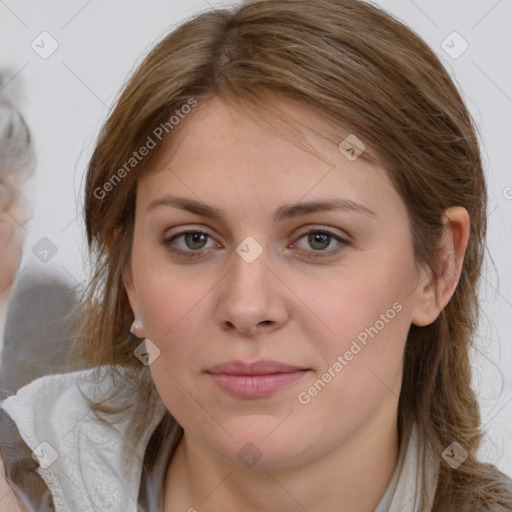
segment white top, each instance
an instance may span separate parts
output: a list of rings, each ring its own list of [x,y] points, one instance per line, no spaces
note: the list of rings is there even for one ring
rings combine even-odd
[[[158,412],[151,417],[143,414],[117,425],[114,431],[96,420],[80,390],[90,396],[101,397],[113,383],[109,373],[101,373],[105,378],[100,385],[93,369],[70,373],[51,375],[36,379],[2,402],[1,406],[14,421],[23,439],[39,463],[37,471],[48,487],[53,498],[56,512],[78,511],[83,512],[138,512],[138,497],[145,451],[152,434],[167,412],[164,403],[159,399],[153,404]],[[414,426],[408,443],[404,443],[400,451],[398,463],[390,483],[375,512],[420,512],[419,492],[422,488],[421,479],[423,471],[419,455],[421,448]],[[437,481],[436,458],[432,456],[432,465],[427,468],[431,503]],[[129,445],[130,429],[135,428],[138,419],[147,425],[136,446]],[[154,485],[159,486],[166,468],[160,464],[159,475],[153,479]],[[132,389],[127,389],[133,399],[132,403],[137,404],[137,388],[134,384]],[[154,489],[154,493],[163,493],[163,489]],[[162,512],[156,506],[150,512]],[[171,446],[171,442],[166,443],[166,451]],[[106,367],[101,367],[98,371],[103,372]]]

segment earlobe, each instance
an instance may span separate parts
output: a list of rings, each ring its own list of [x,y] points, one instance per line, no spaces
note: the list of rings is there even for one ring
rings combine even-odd
[[[425,326],[434,322],[450,300],[454,293],[459,281],[462,270],[462,266],[469,238],[470,219],[467,210],[462,207],[451,207],[446,210],[443,219],[444,227],[437,259],[437,275],[425,272],[417,290],[417,300],[411,321],[414,325]]]

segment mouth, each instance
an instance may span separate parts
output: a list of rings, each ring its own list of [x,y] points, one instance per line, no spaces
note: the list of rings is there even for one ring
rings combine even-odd
[[[206,372],[219,387],[230,394],[242,398],[257,398],[271,395],[304,377],[311,370],[304,367],[286,364],[278,361],[264,360],[261,360],[250,363],[239,361],[230,361],[214,366]]]

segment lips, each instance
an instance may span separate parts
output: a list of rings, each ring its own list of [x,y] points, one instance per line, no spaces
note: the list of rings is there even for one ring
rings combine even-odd
[[[227,392],[238,397],[245,398],[256,398],[270,395],[302,378],[310,370],[300,366],[290,365],[282,362],[269,360],[261,360],[253,362],[230,361],[219,364],[206,371],[218,386]]]
[[[218,374],[241,375],[263,375],[279,373],[290,373],[299,370],[304,370],[305,368],[298,366],[289,365],[278,361],[268,360],[260,360],[250,363],[239,361],[230,361],[219,364],[211,368],[207,373]]]

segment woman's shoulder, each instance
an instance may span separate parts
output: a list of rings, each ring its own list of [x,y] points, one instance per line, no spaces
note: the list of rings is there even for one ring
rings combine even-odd
[[[20,388],[15,394],[4,399],[0,405],[15,420],[20,419],[21,426],[29,420],[36,420],[41,424],[51,422],[57,415],[59,425],[73,420],[75,416],[90,409],[90,403],[100,402],[116,390],[131,394],[134,398],[137,391],[136,384],[130,377],[129,371],[121,366],[114,366],[106,365],[97,367],[64,373],[47,375],[36,379]]]
[[[135,387],[126,386],[126,379],[121,382],[115,380],[124,376],[123,370],[102,367],[42,377],[19,389],[17,393],[5,399],[0,406],[14,422],[20,435],[38,466],[37,471],[50,490],[57,510],[93,510],[90,497],[94,497],[94,503],[102,503],[101,510],[134,510],[142,468],[142,464],[134,463],[142,460],[149,437],[164,415],[164,408],[157,408],[153,415],[136,414],[148,405],[136,400]],[[117,421],[114,425],[99,420],[91,407],[92,402],[101,400],[115,389],[132,396],[134,402],[139,408],[122,421]],[[134,443],[132,433],[138,418],[145,422],[143,436]],[[79,489],[87,489],[85,495]]]
[[[106,368],[100,367],[96,368],[66,373],[47,375],[39,378],[20,388],[16,393],[4,399],[0,405],[15,422],[26,441],[31,441],[39,433],[46,437],[50,436],[60,440],[70,426],[89,410],[88,396],[97,398],[112,388],[112,381]]]

